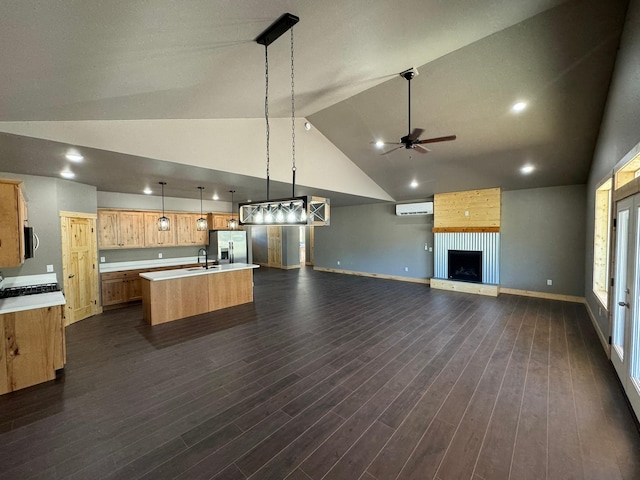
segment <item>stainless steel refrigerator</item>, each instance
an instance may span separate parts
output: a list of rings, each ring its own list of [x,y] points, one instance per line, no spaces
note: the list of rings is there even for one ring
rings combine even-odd
[[[209,259],[215,260],[219,263],[247,263],[247,247],[246,232],[241,230],[209,230],[209,244],[207,249]]]

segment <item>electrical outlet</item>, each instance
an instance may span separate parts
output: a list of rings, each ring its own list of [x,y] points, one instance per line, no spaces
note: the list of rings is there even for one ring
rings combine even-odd
[[[340,264],[341,266],[341,262],[339,259],[337,262],[338,267]]]
[[[100,261],[101,263],[105,263],[106,262],[106,258],[104,257],[100,257]]]
[[[547,280],[547,285],[550,286],[553,284],[552,280],[550,279]]]
[[[433,251],[432,247],[429,247],[428,251],[429,249],[429,252],[431,252]]]
[[[404,269],[405,272],[408,272],[409,271],[409,267],[407,266],[405,266]]]
[[[428,244],[425,243],[424,248],[425,251],[429,250],[429,248]]]
[[[52,265],[48,265],[46,266],[46,270],[49,274],[50,273],[54,272],[54,266]]]
[[[158,257],[159,259],[163,258],[163,254],[162,253],[158,253]]]
[[[469,211],[465,211],[464,215],[465,213],[465,217],[466,215],[468,218],[469,214]]]

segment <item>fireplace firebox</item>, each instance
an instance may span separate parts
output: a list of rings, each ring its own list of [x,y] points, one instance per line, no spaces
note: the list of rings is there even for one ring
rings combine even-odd
[[[482,251],[448,250],[448,278],[454,280],[469,282],[482,283]]]

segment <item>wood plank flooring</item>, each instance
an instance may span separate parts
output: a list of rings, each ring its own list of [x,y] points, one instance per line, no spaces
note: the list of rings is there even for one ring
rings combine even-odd
[[[292,480],[351,479],[523,480],[530,479],[640,479],[640,437],[611,367],[582,305],[507,295],[494,298],[431,289],[423,285],[305,270],[285,271],[262,268],[255,272],[255,303],[152,327],[143,323],[141,305],[111,311],[67,327],[68,364],[61,379],[0,397],[0,479],[285,479]]]

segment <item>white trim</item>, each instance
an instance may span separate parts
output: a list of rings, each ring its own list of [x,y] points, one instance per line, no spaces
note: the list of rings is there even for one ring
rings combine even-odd
[[[589,303],[586,300],[583,302],[585,306],[589,316],[596,331],[603,347],[609,359],[611,358],[611,348],[607,340],[604,336],[600,329],[596,319],[590,307]]]

